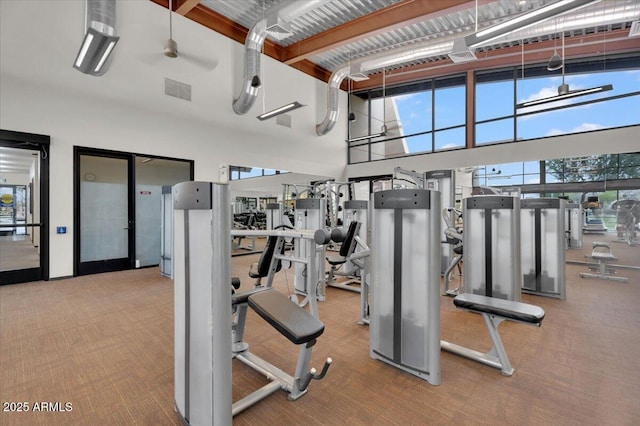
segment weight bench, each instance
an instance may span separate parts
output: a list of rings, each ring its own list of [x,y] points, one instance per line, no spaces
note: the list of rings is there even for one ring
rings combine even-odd
[[[342,243],[337,257],[325,257],[331,267],[327,279],[327,285],[338,288],[359,293],[361,289],[349,285],[355,283],[360,283],[358,279],[352,279],[345,282],[336,283],[336,276],[350,276],[350,274],[342,273],[338,271],[354,254],[357,246],[356,238],[361,227],[361,223],[357,221],[352,221],[349,226],[348,230],[345,234],[340,234],[337,229],[331,232],[331,239]],[[355,265],[361,267],[358,262],[354,262]]]
[[[324,332],[324,324],[318,319],[293,302],[281,293],[271,288],[259,287],[246,292],[232,295],[232,303],[234,307],[236,317],[232,327],[233,345],[233,356],[271,380],[269,383],[233,404],[232,409],[232,415],[234,416],[280,389],[284,390],[289,393],[288,398],[292,400],[296,400],[307,392],[308,386],[312,379],[319,380],[324,377],[332,361],[328,358],[320,374],[316,374],[315,368],[308,369],[310,361],[312,348],[315,344],[317,338]],[[242,341],[248,306],[277,330],[290,341],[299,347],[299,353],[295,373],[293,377],[259,357],[248,351],[248,344]]]
[[[515,370],[511,365],[505,349],[498,332],[498,325],[505,320],[509,320],[531,325],[540,326],[545,314],[544,310],[540,307],[524,303],[500,299],[469,293],[464,293],[457,296],[453,299],[455,307],[481,314],[483,318],[491,339],[493,346],[489,352],[484,353],[441,340],[441,349],[479,362],[501,370],[502,375],[511,376]]]
[[[581,278],[592,278],[622,282],[628,282],[628,278],[616,276],[616,271],[611,267],[610,263],[619,259],[613,255],[613,254],[608,243],[604,242],[594,241],[592,244],[592,252],[590,256],[586,255],[598,263],[595,266],[588,269],[596,271],[598,273],[584,272],[579,273]]]

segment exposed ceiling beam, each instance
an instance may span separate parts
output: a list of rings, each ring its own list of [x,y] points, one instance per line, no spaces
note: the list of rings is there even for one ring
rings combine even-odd
[[[518,65],[523,62],[522,46],[515,46],[479,53],[476,61],[455,64],[449,59],[411,66],[388,72],[385,77],[385,84],[400,84],[422,79],[467,72]],[[640,40],[636,38],[628,38],[629,28],[608,32],[605,36],[601,33],[566,38],[565,53],[567,59],[571,59],[638,52]],[[524,64],[544,63],[549,60],[551,54],[557,46],[554,41],[550,40],[525,45],[524,54]],[[368,80],[353,83],[352,91],[382,87],[382,73],[371,75]]]
[[[240,43],[244,44],[247,35],[249,30],[245,27],[218,13],[204,6],[198,4],[184,16],[204,26],[230,38]],[[326,82],[330,79],[331,72],[307,60],[297,62],[293,67],[307,74]],[[263,49],[263,53],[279,61],[281,60],[284,48],[267,39],[264,43]]]
[[[198,4],[184,16],[202,25],[234,40],[240,43],[244,44],[249,30],[245,27],[218,13],[204,6]],[[276,59],[279,60],[283,48],[270,40],[266,39],[264,43],[263,48],[263,53]]]
[[[175,11],[176,13],[184,16],[200,3],[200,0],[177,0],[173,3],[175,3]]]
[[[427,20],[468,8],[476,3],[468,0],[405,0],[398,3],[379,10],[300,41],[289,46],[284,51],[282,61],[289,65],[325,51],[359,40]],[[481,5],[489,0],[480,0]]]

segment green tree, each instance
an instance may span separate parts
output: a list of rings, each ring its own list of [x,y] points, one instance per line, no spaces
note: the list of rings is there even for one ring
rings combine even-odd
[[[619,179],[640,178],[640,153],[631,153],[629,154],[614,154],[598,155],[564,159],[548,160],[545,162],[546,172],[556,177],[559,181],[567,183],[604,181],[608,180]]]

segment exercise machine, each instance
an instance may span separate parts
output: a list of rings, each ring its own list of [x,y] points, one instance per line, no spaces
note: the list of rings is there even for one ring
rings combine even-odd
[[[440,197],[437,192],[421,189],[401,189],[377,192],[372,195],[373,208],[371,226],[371,291],[370,336],[370,356],[423,379],[434,385],[440,384],[440,225]]]
[[[624,242],[631,246],[638,244],[637,233],[638,235],[638,222],[640,219],[640,202],[632,199],[623,199],[615,202],[612,206],[616,211],[616,229],[618,238],[615,242]]]
[[[565,230],[567,238],[567,249],[581,249],[583,244],[583,231],[582,227],[583,217],[583,213],[580,204],[576,203],[565,203]]]
[[[586,258],[590,258],[597,263],[589,268],[592,272],[580,272],[580,278],[591,278],[623,282],[628,282],[629,278],[617,276],[614,268],[611,263],[619,259],[612,253],[609,243],[600,241],[594,241],[592,244],[592,251],[590,255],[585,255]]]
[[[442,340],[441,345],[443,350],[459,355],[498,369],[506,376],[511,376],[515,371],[510,362],[505,348],[498,331],[498,327],[503,321],[508,320],[540,327],[545,315],[544,310],[537,306],[514,301],[499,299],[476,294],[465,293],[457,296],[453,299],[454,305],[458,308],[475,313],[481,314],[488,331],[492,344],[492,349],[485,353]]]
[[[521,230],[520,234],[523,277],[522,292],[536,295],[559,298],[563,301],[566,297],[565,259],[565,201],[558,198],[531,198],[520,200],[521,224]]]
[[[514,301],[520,301],[523,277],[521,271],[520,236],[520,200],[514,197],[499,195],[483,195],[465,198],[463,211],[464,219],[463,245],[465,250],[464,273],[464,284],[465,292]]]
[[[316,253],[316,271],[309,277],[310,272],[307,265],[300,263],[294,264],[294,289],[296,294],[303,296],[305,300],[315,298],[320,301],[326,300],[325,291],[325,245],[309,248],[305,245],[299,244],[294,244],[294,250],[296,258],[305,258],[310,257],[310,253]],[[324,212],[326,209],[326,200],[318,198],[295,199],[294,228],[299,231],[302,230],[312,230],[325,229]],[[311,282],[306,278],[314,278]]]
[[[424,188],[440,192],[441,201],[441,206],[448,206],[455,207],[455,170],[434,170],[425,172],[425,179],[426,185]],[[443,214],[441,227],[442,231],[441,240],[441,274],[445,275],[454,258],[458,256],[453,251],[453,246],[448,241],[448,239],[444,232],[448,227],[445,216],[444,209]],[[454,212],[449,210],[449,220],[455,222]]]
[[[233,302],[238,310],[245,303],[300,349],[295,376],[289,376],[267,362],[249,354],[244,345],[231,346],[233,342],[239,343],[244,330],[244,319],[240,334],[237,323],[232,324],[231,259],[231,222],[229,189],[227,185],[204,182],[184,182],[173,186],[174,210],[174,269],[175,337],[174,392],[176,413],[184,424],[231,424],[233,416],[281,388],[294,400],[305,393],[310,381],[325,374],[330,362],[330,358],[318,376],[313,369],[307,371],[313,345],[324,330],[324,325],[317,318],[317,308],[309,313],[289,300],[286,296],[273,289],[256,289],[247,293],[234,295]],[[236,403],[232,402],[232,357],[237,358],[263,373],[272,381]],[[260,231],[274,233],[276,240],[271,265],[282,258],[278,248],[285,236],[314,242],[313,232],[273,231]],[[298,261],[314,263],[314,257]]]
[[[454,256],[450,263],[447,267],[444,274],[444,290],[443,295],[452,296],[458,295],[462,289],[462,285],[455,288],[450,288],[453,272],[457,267],[459,276],[462,277],[462,270],[460,264],[463,258],[463,241],[462,228],[458,225],[462,218],[462,211],[452,207],[448,207],[442,210],[443,219],[446,227],[444,233],[446,242],[451,246],[451,251]]]
[[[173,219],[172,186],[162,186],[161,195],[161,245],[160,249],[161,253],[160,260],[160,272],[163,276],[172,277],[172,268],[173,224]]]
[[[335,228],[331,231],[332,241],[341,244],[337,256],[328,255],[327,258],[330,268],[327,277],[326,285],[346,290],[361,293],[361,287],[362,276],[364,268],[362,252],[370,250],[367,244],[367,227],[368,205],[367,201],[355,200],[344,201],[344,228]],[[347,277],[348,279],[339,282],[335,281],[337,277]],[[351,223],[358,222],[358,227],[352,231]]]
[[[265,210],[266,218],[266,229],[271,230],[283,224],[283,207],[281,203],[267,203]]]

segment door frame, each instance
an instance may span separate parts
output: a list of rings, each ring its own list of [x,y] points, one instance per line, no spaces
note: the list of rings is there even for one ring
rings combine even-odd
[[[135,224],[136,212],[136,157],[186,162],[189,164],[190,181],[194,179],[194,160],[176,158],[94,148],[74,146],[73,178],[74,188],[74,257],[73,276],[132,269],[136,269],[136,228]],[[86,155],[110,158],[123,159],[128,160],[128,219],[129,223],[128,236],[128,258],[108,263],[103,261],[85,262],[85,266],[80,263],[80,240],[81,236],[80,225],[80,155]]]
[[[73,164],[74,190],[74,276],[131,269],[135,266],[135,199],[134,164],[135,156],[125,153],[101,149],[74,146],[74,160]],[[80,160],[82,155],[97,157],[117,159],[127,161],[127,205],[128,226],[127,233],[128,238],[127,249],[127,257],[116,259],[102,260],[85,262],[81,262],[81,205],[80,188],[81,184],[80,167]]]
[[[36,134],[0,129],[0,146],[19,149],[26,149],[40,152],[39,161],[40,178],[39,180],[40,202],[40,219],[39,223],[40,233],[39,249],[40,251],[40,263],[39,268],[32,268],[19,270],[0,272],[1,284],[12,284],[43,280],[47,281],[50,279],[49,246],[49,170],[50,136],[46,135]]]

